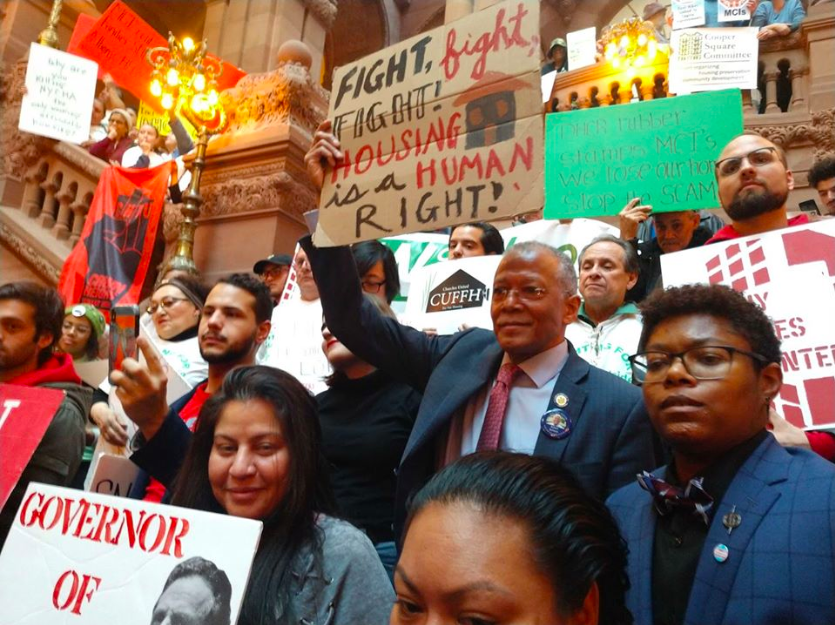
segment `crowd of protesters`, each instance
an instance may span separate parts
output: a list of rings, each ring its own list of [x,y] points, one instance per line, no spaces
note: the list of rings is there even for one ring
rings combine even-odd
[[[635,199],[619,213],[620,236],[600,235],[581,250],[576,263],[548,244],[526,241],[507,247],[494,225],[476,221],[451,228],[447,263],[478,256],[501,256],[491,290],[492,330],[470,327],[449,335],[403,325],[389,306],[400,292],[400,274],[392,249],[374,240],[347,247],[317,248],[306,235],[293,256],[274,252],[255,264],[252,273],[233,273],[208,286],[196,275],[173,272],[160,276],[142,313],[138,358],[127,358],[97,389],[82,381],[74,366],[99,360],[108,350],[106,318],[91,305],[62,301],[56,290],[25,281],[0,285],[0,383],[62,389],[66,395],[0,516],[1,547],[29,482],[81,485],[95,436],[129,453],[141,472],[130,497],[264,522],[238,622],[323,624],[540,623],[651,625],[772,623],[806,625],[835,623],[835,431],[802,431],[773,409],[783,381],[781,343],[766,312],[730,287],[718,285],[663,286],[661,256],[808,223],[807,214],[792,215],[787,202],[795,181],[781,146],[748,131],[720,147],[714,174],[726,223],[693,210],[659,213]],[[108,81],[93,108],[89,152],[121,167],[152,167],[190,148],[184,128],[171,116],[177,148],[165,149],[154,126],[139,126]],[[315,327],[317,356],[329,369],[315,397],[301,374],[306,363],[262,364],[289,313]],[[212,569],[213,592],[157,601],[154,623],[228,622],[214,613],[229,585]],[[312,182],[321,188],[326,173],[344,158],[328,120],[320,125],[304,160]],[[795,2],[750,2],[754,20],[779,36],[796,29]],[[808,175],[823,204],[823,219],[835,215],[835,156],[816,161]],[[165,587],[211,564],[197,561],[180,564]],[[191,389],[172,401],[168,392],[173,374]],[[549,52],[565,52],[562,39]],[[662,11],[650,2],[649,18]]]

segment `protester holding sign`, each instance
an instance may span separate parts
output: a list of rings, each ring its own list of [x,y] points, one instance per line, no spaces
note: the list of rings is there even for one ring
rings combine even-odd
[[[85,425],[90,405],[91,390],[84,388],[73,367],[71,355],[51,353],[60,336],[65,307],[57,291],[31,282],[15,282],[0,286],[0,383],[23,386],[61,389],[66,395],[0,514],[0,548],[4,542],[29,482],[33,481],[64,486],[71,482],[80,465],[85,442]],[[2,417],[5,422],[7,407],[3,407]],[[10,462],[9,457],[3,456],[2,463]],[[3,451],[11,456],[11,449]]]
[[[461,459],[438,473],[411,501],[406,536],[395,579],[398,596],[390,621],[392,625],[443,623],[541,623],[569,625],[629,625],[633,622],[624,600],[629,583],[625,573],[627,553],[614,520],[602,504],[587,495],[566,468],[547,458],[533,458],[520,454],[482,452]]]
[[[321,448],[315,401],[296,379],[281,370],[260,366],[239,367],[228,374],[219,390],[205,405],[171,500],[175,505],[264,521],[264,527],[241,612],[241,622],[311,623],[317,625],[382,625],[387,622],[394,596],[384,570],[368,538],[350,524],[329,516],[335,508],[328,480],[328,470]]]
[[[377,369],[354,355],[331,334],[327,327],[323,327],[323,350],[334,372],[326,379],[329,389],[316,396],[322,432],[324,453],[330,467],[330,474],[337,503],[345,518],[365,532],[372,541],[389,575],[393,575],[396,558],[395,538],[393,529],[396,485],[396,471],[416,418],[421,400],[420,394],[407,385],[395,380],[385,371]],[[395,315],[383,301],[366,293],[365,298],[387,317],[395,319]]]
[[[615,493],[608,501],[629,546],[628,574],[632,585],[626,599],[637,625],[660,623],[778,623],[782,625],[814,625],[835,621],[835,467],[808,451],[782,448],[766,430],[771,400],[782,389],[781,345],[772,324],[761,308],[730,288],[718,285],[687,285],[654,294],[640,306],[645,323],[638,354],[631,357],[636,378],[643,381],[643,396],[655,429],[672,450],[672,463],[652,474],[644,471],[636,482]]]
[[[759,3],[751,19],[751,26],[758,26],[762,28],[756,37],[761,41],[789,35],[797,30],[807,14],[800,0],[764,0]]]

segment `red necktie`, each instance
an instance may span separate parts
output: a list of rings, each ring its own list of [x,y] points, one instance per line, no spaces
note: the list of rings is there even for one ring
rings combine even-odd
[[[476,449],[477,451],[498,449],[510,388],[514,380],[522,370],[517,366],[511,363],[502,364],[497,377],[496,383],[491,391],[487,409]]]

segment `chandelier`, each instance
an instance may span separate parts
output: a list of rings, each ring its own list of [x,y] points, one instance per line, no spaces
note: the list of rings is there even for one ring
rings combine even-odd
[[[658,54],[666,54],[669,47],[658,42],[655,30],[651,22],[644,21],[637,17],[631,17],[617,24],[605,28],[601,35],[601,42],[603,49],[603,57],[616,69],[626,69],[628,73],[634,74],[637,69],[653,64]]]

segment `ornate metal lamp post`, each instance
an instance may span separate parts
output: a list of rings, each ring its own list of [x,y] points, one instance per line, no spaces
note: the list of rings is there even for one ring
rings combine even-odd
[[[58,49],[59,41],[57,30],[57,25],[60,17],[63,0],[54,0],[47,27],[38,35],[38,44]]]
[[[202,41],[197,47],[193,40],[187,37],[180,42],[169,33],[168,48],[153,48],[148,50],[146,60],[154,68],[150,89],[152,94],[160,99],[162,108],[181,114],[198,130],[198,139],[192,169],[192,179],[184,196],[181,210],[184,220],[181,226],[175,253],[168,263],[166,268],[196,272],[193,253],[196,222],[203,200],[199,190],[209,136],[223,132],[228,122],[226,114],[219,102],[217,79],[222,75],[223,67],[219,60],[206,55],[207,41]]]

